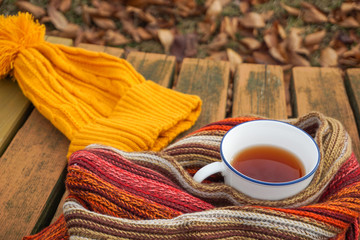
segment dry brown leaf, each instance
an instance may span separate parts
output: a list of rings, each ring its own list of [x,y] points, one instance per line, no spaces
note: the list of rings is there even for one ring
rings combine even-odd
[[[106,30],[111,29],[116,29],[116,25],[114,21],[112,19],[100,17],[93,17],[92,19],[97,26],[101,28]]]
[[[158,32],[158,37],[160,41],[163,46],[166,53],[169,53],[170,49],[171,46],[174,40],[174,35],[171,30],[167,29],[159,29]]]
[[[18,8],[23,11],[30,12],[35,18],[39,18],[45,15],[46,13],[46,11],[41,7],[35,5],[29,2],[25,1],[18,1],[15,3]]]
[[[287,45],[287,49],[290,51],[296,51],[296,50],[301,48],[302,43],[302,39],[299,34],[300,32],[300,30],[295,28],[291,28],[290,31],[288,38],[286,39]]]
[[[282,54],[279,48],[275,47],[273,47],[269,49],[269,53],[273,58],[282,63],[286,63],[287,61],[286,59]]]
[[[264,35],[264,41],[267,47],[270,48],[276,47],[278,44],[277,36],[276,35],[273,31],[271,31]]]
[[[68,24],[62,31],[62,32],[67,35],[65,36],[68,38],[75,38],[78,34],[81,29],[79,25],[72,23],[68,23]]]
[[[221,0],[214,0],[208,8],[206,12],[206,16],[208,20],[214,21],[217,17],[222,11],[222,5],[220,1]]]
[[[304,39],[304,44],[307,45],[312,45],[321,43],[326,34],[326,32],[325,30],[321,30],[307,35]]]
[[[342,14],[346,15],[350,12],[354,10],[360,10],[360,5],[358,3],[352,2],[343,2],[341,5],[340,9],[342,13]]]
[[[232,73],[234,73],[237,66],[238,65],[242,63],[243,61],[242,57],[237,53],[233,50],[229,48],[226,49],[228,60],[230,63],[230,69]]]
[[[356,28],[360,26],[359,22],[353,17],[351,16],[349,17],[348,17],[342,21],[338,23],[340,26],[348,28]]]
[[[122,23],[123,28],[125,32],[129,33],[131,35],[135,42],[141,42],[141,38],[139,34],[136,29],[136,28],[130,20],[123,20]],[[157,32],[156,30],[156,34],[157,36]]]
[[[55,27],[59,30],[63,30],[67,28],[68,22],[67,18],[59,11],[55,9],[56,8],[52,5],[49,5],[47,9],[48,9],[48,14],[50,18],[51,21]]]
[[[236,37],[235,35],[237,31],[237,27],[238,21],[237,23],[237,18],[230,18],[226,16],[223,20],[221,24],[221,32],[225,32],[226,33],[234,40],[236,39]]]
[[[269,54],[262,52],[256,51],[252,53],[254,60],[254,61],[259,64],[267,64],[276,65],[277,63]]]
[[[289,6],[283,3],[280,3],[281,7],[287,12],[291,15],[294,16],[299,16],[300,14],[300,10],[296,8],[292,7]]]
[[[228,43],[227,34],[225,33],[221,33],[219,34],[218,34],[208,46],[209,49],[212,50],[218,50],[222,47],[226,45]]]
[[[305,22],[312,23],[323,23],[328,21],[328,20],[327,16],[320,11],[313,5],[309,3],[305,2],[301,2],[301,4],[304,8],[302,12],[302,18]]]
[[[245,27],[250,28],[261,28],[265,27],[265,22],[262,16],[259,14],[255,12],[250,12],[246,14],[245,15],[244,17],[239,19],[240,23]]]
[[[125,37],[125,36],[118,32],[116,32],[112,30],[107,30],[105,34],[104,38],[107,44],[112,45],[121,45],[126,44],[130,42],[130,40]]]
[[[320,60],[320,65],[323,67],[334,67],[338,65],[338,56],[335,50],[329,47],[327,47],[322,50],[321,49]]]
[[[272,18],[274,14],[274,11],[272,10],[268,11],[267,11],[260,14],[265,22],[266,22]]]
[[[290,52],[288,55],[288,57],[289,63],[293,64],[295,66],[309,66],[311,65],[309,61],[300,55],[295,52]]]
[[[141,27],[137,27],[136,29],[141,39],[145,40],[149,40],[153,38],[153,37],[148,31]]]
[[[239,41],[244,44],[248,49],[252,51],[260,48],[261,46],[261,42],[254,38],[249,37],[245,38],[244,38]]]
[[[206,22],[198,22],[197,26],[197,30],[199,35],[202,35],[201,40],[203,42],[207,42],[213,33],[215,32],[216,28],[216,23],[214,22],[210,23]]]
[[[127,0],[126,3],[126,5],[144,9],[150,5],[167,5],[168,3],[168,1],[166,0]]]
[[[156,18],[154,17],[149,13],[144,12],[142,9],[129,6],[129,7],[126,8],[126,12],[131,13],[135,13],[137,17],[138,17],[144,21],[150,23],[156,23]]]
[[[62,0],[59,6],[59,10],[62,12],[66,12],[66,11],[70,10],[72,2],[72,0]]]
[[[239,6],[240,11],[243,13],[243,14],[248,12],[250,8],[250,6],[248,2],[244,1],[240,1]]]
[[[273,25],[281,39],[284,39],[282,40],[286,39],[287,35],[286,31],[285,30],[281,24],[277,21],[274,21]]]

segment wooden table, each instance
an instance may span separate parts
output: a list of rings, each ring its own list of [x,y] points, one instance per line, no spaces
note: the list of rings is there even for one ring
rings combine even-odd
[[[276,119],[283,119],[300,116],[310,111],[320,111],[326,115],[339,119],[345,126],[352,138],[356,156],[360,156],[359,130],[360,126],[360,69],[348,69],[344,77],[337,68],[297,67],[292,70],[291,91],[290,97],[292,109],[290,113],[287,105],[282,68],[278,66],[243,64],[237,66],[235,74],[231,78],[229,62],[198,59],[185,59],[178,72],[175,57],[141,52],[131,52],[126,58],[144,77],[167,87],[186,93],[199,95],[203,101],[203,108],[200,117],[193,128],[189,132],[205,124],[228,117],[241,115],[254,114]],[[64,184],[66,173],[66,155],[69,141],[42,116],[23,95],[14,81],[7,79],[0,81],[0,224],[0,239],[20,239],[24,236],[37,232],[49,224],[61,214],[63,201],[66,195]],[[122,58],[124,53],[122,49],[85,44],[79,46],[94,51],[102,51]],[[47,41],[68,45],[72,44],[71,40],[51,37]],[[231,106],[227,112],[226,106]]]

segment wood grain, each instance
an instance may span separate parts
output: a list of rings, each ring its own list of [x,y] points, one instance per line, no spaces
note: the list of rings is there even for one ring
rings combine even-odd
[[[355,121],[354,115],[351,108],[345,88],[343,79],[340,70],[336,68],[299,67],[293,69],[294,96],[296,101],[295,107],[298,117],[312,111],[319,111],[325,115],[339,120],[345,127],[353,141],[353,148],[356,155],[360,156],[359,136]]]
[[[24,236],[37,231],[44,227],[44,223],[48,221],[47,216],[54,214],[54,205],[56,206],[64,191],[64,170],[66,166],[66,153],[70,142],[47,120],[36,110],[34,110],[22,128],[20,129],[0,160],[0,236],[4,239],[20,239]]]
[[[81,43],[77,46],[80,48],[81,48],[92,51],[97,52],[103,52],[114,56],[119,58],[123,56],[124,50],[119,48],[105,46],[99,45],[89,44],[85,43]]]
[[[17,83],[9,78],[0,80],[0,101],[1,105],[0,110],[0,157],[20,127],[24,122],[31,110],[31,104],[29,100],[24,96],[17,84]]]
[[[357,123],[358,131],[360,131],[360,69],[356,68],[358,69],[349,69],[346,71],[347,75],[346,82],[347,91],[349,96],[350,103],[352,107],[355,117]]]
[[[209,123],[223,119],[226,115],[226,108],[227,94],[229,82],[229,63],[222,61],[205,60],[199,59],[184,59],[177,83],[174,89],[184,93],[198,95],[202,101],[202,108],[200,116],[194,126],[189,130],[185,134],[193,131]]]
[[[278,66],[251,64],[241,64],[237,67],[237,71],[234,80],[234,91],[232,115],[234,116],[254,114],[275,119],[286,119],[287,115],[284,80],[282,68]]]
[[[165,87],[171,87],[174,73],[175,69],[176,59],[174,56],[170,56],[161,54],[148,53],[140,52],[132,52],[127,56],[127,60],[134,66],[134,68],[148,80],[151,80]]]

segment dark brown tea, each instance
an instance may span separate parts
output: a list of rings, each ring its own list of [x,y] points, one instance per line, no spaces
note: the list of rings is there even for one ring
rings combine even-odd
[[[234,168],[243,174],[254,179],[263,181],[268,182],[285,182],[295,180],[304,176],[305,174],[305,170],[303,165],[299,159],[295,155],[288,151],[281,148],[270,146],[261,145],[248,148],[242,151],[235,156],[231,164]]]

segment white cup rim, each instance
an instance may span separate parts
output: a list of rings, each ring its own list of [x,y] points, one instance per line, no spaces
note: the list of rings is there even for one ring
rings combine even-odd
[[[300,128],[289,123],[284,122],[282,121],[267,119],[257,119],[259,120],[254,120],[241,123],[235,126],[228,131],[223,137],[220,144],[220,152],[222,160],[227,166],[229,168],[236,174],[245,179],[252,182],[263,185],[276,186],[284,186],[294,184],[303,181],[313,175],[317,169],[320,163],[320,151],[318,146],[313,137],[310,136],[307,132]],[[313,142],[317,150],[318,156],[316,164],[311,171],[302,177],[291,181],[283,182],[268,182],[255,179],[248,176],[235,169],[226,159],[223,154],[222,148],[224,139],[225,139],[228,134],[235,128],[241,125],[256,122],[256,121],[277,122],[277,123],[286,124],[301,131],[301,132],[305,133],[308,138]]]

